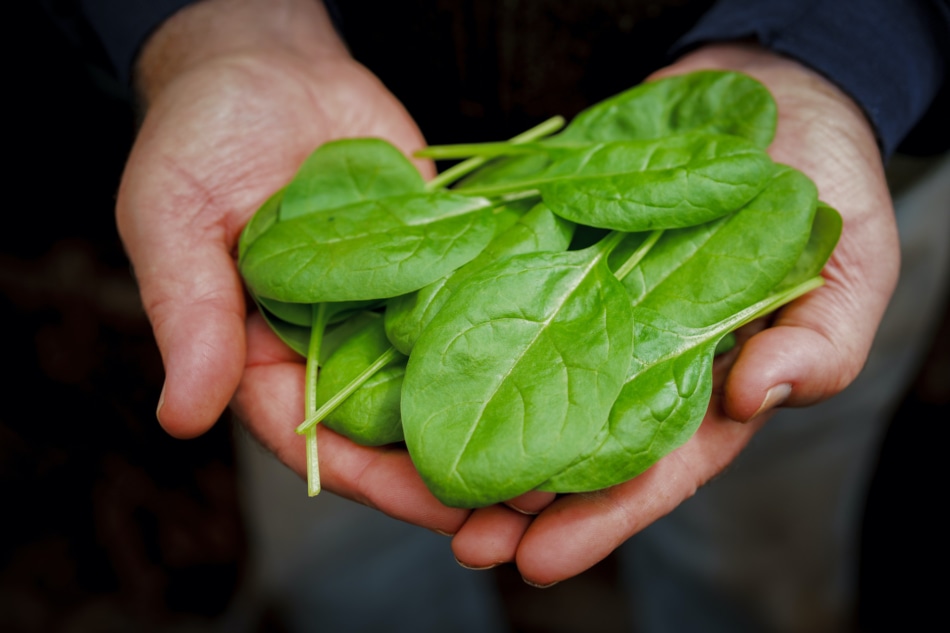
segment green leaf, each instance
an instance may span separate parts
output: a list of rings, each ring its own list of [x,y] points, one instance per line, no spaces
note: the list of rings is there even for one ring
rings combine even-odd
[[[652,139],[689,131],[698,131],[715,134],[726,134],[745,138],[761,148],[767,147],[774,136],[777,114],[775,103],[769,91],[759,82],[744,74],[728,71],[701,71],[666,78],[642,84],[598,103],[577,115],[561,133],[551,138],[552,143],[587,141],[610,141],[622,139]]]
[[[586,250],[555,253],[534,253],[506,258],[470,277],[448,300],[416,343],[407,366],[402,399],[403,426],[410,455],[427,485],[442,502],[452,506],[477,507],[508,499],[530,490],[570,464],[596,440],[606,424],[607,415],[628,371],[632,347],[630,298],[606,266],[606,257],[620,234]]]
[[[489,243],[494,231],[491,203],[485,199],[442,193],[425,193],[398,196],[354,204],[341,208],[282,221],[273,225],[250,245],[242,262],[241,270],[248,287],[257,295],[289,302],[308,303],[367,300],[391,297],[413,291],[439,278],[475,257]]]
[[[299,355],[306,356],[309,344],[310,336],[310,327],[300,325],[283,320],[268,310],[266,306],[260,301],[260,298],[254,297],[257,306],[259,311],[270,328],[278,337],[278,338]]]
[[[743,139],[699,133],[691,133],[666,138],[642,141],[622,141],[573,146],[548,146],[538,143],[496,147],[498,151],[537,152],[547,156],[547,165],[538,172],[527,175],[519,181],[509,172],[500,183],[464,184],[465,193],[488,196],[538,188],[545,203],[558,215],[579,224],[629,232],[691,226],[720,217],[744,205],[762,190],[776,168],[766,153]]]
[[[398,149],[383,140],[371,138],[351,138],[324,143],[306,159],[287,188],[284,203],[280,209],[280,220],[284,221],[312,213],[378,199],[424,191],[424,181],[416,168]]]
[[[245,226],[239,238],[238,247],[238,259],[241,260],[250,244],[277,222],[280,208],[285,190],[282,188],[270,196],[254,214]]]
[[[324,425],[362,445],[375,446],[401,441],[403,437],[400,413],[400,395],[406,360],[406,356],[398,355],[395,360],[378,371],[331,413],[320,422]],[[321,406],[345,387],[367,367],[390,348],[381,319],[375,319],[367,324],[344,342],[327,360],[322,368],[317,386],[317,406]]]
[[[777,307],[769,299],[778,283],[794,268],[808,240],[817,202],[814,184],[799,172],[785,167],[754,201],[730,217],[699,227],[666,232],[641,263],[624,281],[633,299],[636,343],[630,373],[610,415],[609,430],[598,447],[539,487],[545,491],[576,492],[603,488],[631,479],[688,439],[698,426],[708,405],[712,383],[711,366],[718,342],[727,334],[756,315],[764,307]]]
[[[542,204],[538,204],[504,232],[500,233],[476,258],[450,274],[416,292],[395,298],[388,302],[385,317],[387,335],[394,346],[404,354],[408,354],[418,337],[452,294],[466,279],[494,262],[506,257],[529,252],[565,250],[569,244],[573,230],[573,225],[553,214]]]
[[[782,166],[763,191],[747,206],[734,214],[694,228],[667,231],[636,270],[624,278],[623,282],[634,299],[634,304],[655,310],[690,327],[704,327],[740,310],[764,297],[788,273],[808,241],[817,203],[817,192],[810,180],[799,172]]]
[[[774,135],[777,118],[776,106],[770,93],[761,83],[744,74],[728,71],[701,71],[644,83],[598,103],[577,115],[562,132],[543,141],[549,145],[657,139],[688,132],[731,135],[743,138],[760,148],[767,148]],[[544,169],[548,162],[545,157],[536,154],[527,156],[517,155],[496,159],[465,180],[463,186],[474,188],[509,181],[522,181]]]
[[[805,248],[794,267],[776,288],[777,293],[798,285],[806,280],[819,275],[833,252],[841,233],[842,227],[842,219],[836,210],[824,203],[819,201],[817,206],[814,220],[808,242]]]

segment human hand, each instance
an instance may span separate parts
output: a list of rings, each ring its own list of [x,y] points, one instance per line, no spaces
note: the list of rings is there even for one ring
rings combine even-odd
[[[382,136],[409,154],[424,144],[419,130],[395,98],[367,70],[352,60],[336,35],[322,6],[309,0],[207,0],[184,9],[163,25],[148,42],[139,60],[140,86],[147,110],[122,180],[117,205],[117,220],[165,366],[166,380],[157,415],[162,426],[173,436],[185,438],[201,434],[214,424],[230,401],[253,435],[299,473],[305,472],[303,438],[293,432],[303,413],[303,361],[280,343],[255,314],[246,321],[243,287],[235,265],[235,246],[241,230],[256,208],[273,192],[288,182],[304,158],[323,141],[346,136]],[[456,531],[468,512],[443,507],[425,488],[404,451],[362,448],[325,429],[320,429],[321,468],[325,487],[409,521],[446,532]],[[424,174],[432,175],[431,164],[419,163]]]
[[[602,491],[558,496],[538,494],[510,505],[539,514],[531,516],[500,505],[475,511],[453,539],[453,551],[463,565],[478,568],[514,561],[527,582],[543,586],[577,575],[599,561],[634,534],[672,510],[723,469],[738,455],[776,406],[807,406],[832,396],[846,387],[862,369],[875,333],[896,282],[899,257],[896,224],[873,131],[854,102],[825,79],[797,63],[750,44],[724,44],[702,48],[656,74],[653,78],[710,68],[740,70],[760,80],[773,92],[779,108],[779,124],[770,152],[775,161],[797,167],[816,182],[821,198],[840,212],[845,224],[837,249],[824,270],[825,285],[780,310],[767,322],[759,321],[742,332],[742,346],[717,362],[714,371],[714,394],[701,427],[691,440],[635,479]]]

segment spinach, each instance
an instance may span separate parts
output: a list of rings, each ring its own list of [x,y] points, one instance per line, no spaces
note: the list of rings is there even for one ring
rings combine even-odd
[[[582,251],[523,254],[504,259],[470,277],[448,300],[416,342],[407,366],[402,399],[403,423],[407,446],[420,474],[437,497],[449,505],[485,505],[513,497],[530,490],[574,461],[577,451],[589,446],[598,436],[627,373],[633,349],[631,304],[624,288],[607,267],[605,258],[623,235],[617,233]]]
[[[492,205],[486,199],[447,194],[432,194],[423,192],[358,203],[277,222],[251,244],[243,260],[245,281],[254,294],[289,302],[312,303],[362,300],[386,298],[413,291],[435,280],[476,256],[493,236]]]
[[[252,298],[278,336],[307,359],[304,420],[296,430],[306,436],[310,492],[319,488],[315,425],[320,422],[360,443],[374,445],[404,441],[422,478],[437,497],[449,505],[478,508],[535,489],[562,492],[598,490],[636,476],[694,434],[709,404],[713,356],[734,344],[734,330],[822,284],[820,274],[841,233],[840,215],[818,200],[814,184],[798,171],[772,162],[765,151],[774,134],[777,109],[764,86],[739,73],[705,71],[644,84],[592,106],[566,125],[556,117],[506,142],[429,147],[418,154],[432,158],[467,158],[426,184],[399,150],[378,139],[346,139],[322,145],[306,160],[294,179],[265,202],[239,239],[238,264]]]
[[[774,135],[777,118],[775,103],[767,89],[760,83],[742,74],[711,71],[701,71],[690,74],[672,77],[642,84],[599,103],[578,114],[564,130],[542,141],[551,144],[571,144],[656,139],[692,131],[731,135],[742,138],[763,149],[767,147]],[[492,162],[463,181],[462,186],[484,186],[508,180],[518,180],[543,168],[545,157],[535,154],[514,156]],[[437,157],[442,148],[429,148]]]
[[[746,140],[737,137],[691,132],[657,139],[587,143],[575,145],[519,144],[500,143],[440,148],[438,152],[423,153],[453,158],[476,153],[483,156],[539,154],[533,171],[515,176],[508,173],[501,183],[466,183],[462,191],[475,195],[490,196],[536,189],[553,212],[567,219],[581,224],[620,231],[641,231],[664,227],[692,226],[725,215],[746,203],[759,192],[771,176],[774,166],[766,153]]]
[[[385,314],[386,333],[394,346],[404,354],[408,354],[418,337],[455,289],[473,274],[495,261],[518,254],[543,251],[558,251],[568,248],[574,225],[554,215],[544,204],[536,204],[530,211],[523,215],[510,227],[499,235],[472,261],[450,274],[416,292],[397,297],[388,302]]]
[[[807,244],[818,200],[813,183],[799,172],[784,167],[756,199],[729,217],[697,227],[666,232],[637,268],[623,279],[634,305],[637,344],[630,373],[610,415],[609,430],[596,450],[543,484],[540,488],[564,493],[599,489],[630,479],[690,437],[700,423],[712,391],[712,358],[721,339],[768,305],[773,288],[789,274]]]
[[[386,335],[381,316],[368,322],[350,337],[322,364],[317,389],[317,405],[321,406],[343,391],[368,368],[379,362],[380,357],[387,359],[341,403],[320,419],[324,425],[363,445],[374,446],[402,441],[403,435],[400,413],[400,395],[405,367],[405,356],[390,351],[392,347]]]
[[[561,133],[551,138],[549,142],[610,141],[621,139],[641,139],[660,138],[688,131],[699,131],[714,134],[725,134],[746,139],[761,148],[767,147],[774,136],[777,114],[774,101],[766,88],[754,79],[742,74],[711,71],[699,71],[690,74],[667,78],[643,84],[603,101],[578,114]]]

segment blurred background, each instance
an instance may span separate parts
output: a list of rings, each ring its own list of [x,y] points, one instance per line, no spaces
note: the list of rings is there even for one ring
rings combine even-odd
[[[0,308],[6,365],[0,410],[0,489],[4,506],[0,552],[0,631],[288,631],[278,606],[244,607],[255,540],[249,536],[246,489],[235,455],[249,444],[227,415],[202,438],[182,442],[166,436],[155,421],[154,410],[162,384],[162,366],[112,219],[115,193],[134,134],[135,117],[126,91],[109,77],[95,52],[79,52],[36,3],[23,3],[16,27],[24,44],[7,63],[8,151],[14,169],[5,179],[11,192],[0,249]],[[464,24],[447,22],[436,13],[429,22],[408,22],[391,43],[350,38],[354,51],[404,100],[431,142],[505,138],[547,117],[552,99],[569,116],[595,100],[626,88],[663,63],[661,55],[686,20],[695,19],[709,2],[644,3],[646,13],[605,25],[583,19],[584,9],[573,3],[551,22],[588,30],[546,40],[498,37],[499,30],[519,31],[520,24],[496,25],[491,10],[473,10]],[[943,326],[894,417],[881,451],[864,518],[859,620],[862,632],[893,630],[895,623],[939,617],[929,574],[944,546],[937,513],[946,479],[937,469],[942,451],[936,430],[950,409],[950,329],[945,312]],[[616,561],[610,558],[587,573],[547,590],[531,589],[510,566],[486,573],[502,604],[502,619],[516,632],[630,631],[627,608],[618,589]],[[537,48],[564,42],[590,41],[588,48],[549,56]],[[402,19],[398,10],[375,7],[374,21],[394,25]],[[654,45],[627,50],[640,33]],[[391,45],[404,47],[398,62],[387,58]],[[567,58],[576,64],[547,65],[543,60]],[[407,63],[427,68],[424,72],[402,73]],[[529,68],[519,63],[523,58],[542,60]],[[488,103],[479,96],[487,91],[498,97]],[[352,11],[367,9],[366,2],[353,2]],[[443,556],[452,561],[447,539]]]

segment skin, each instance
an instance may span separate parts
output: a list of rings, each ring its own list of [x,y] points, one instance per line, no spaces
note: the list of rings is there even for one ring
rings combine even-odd
[[[377,79],[348,56],[320,4],[307,0],[206,0],[182,10],[162,26],[144,47],[139,64],[139,85],[145,110],[142,126],[126,168],[117,203],[117,219],[165,365],[167,379],[156,416],[173,437],[197,437],[213,425],[229,405],[259,441],[299,474],[305,472],[304,440],[293,431],[303,409],[303,364],[246,305],[233,257],[239,232],[258,205],[292,176],[298,164],[319,144],[334,138],[371,135],[386,138],[408,154],[425,144],[412,119]],[[743,331],[739,346],[717,362],[714,396],[700,430],[692,440],[636,479],[600,492],[559,496],[532,492],[508,503],[470,512],[441,506],[423,485],[405,452],[397,448],[362,448],[324,428],[319,429],[320,462],[324,488],[412,523],[453,536],[452,548],[460,564],[477,569],[514,561],[527,582],[543,587],[585,571],[642,528],[671,511],[732,461],[777,406],[806,406],[833,396],[850,383],[861,369],[897,277],[899,254],[893,212],[873,131],[860,110],[846,95],[814,72],[750,43],[732,43],[704,47],[657,73],[657,77],[707,68],[743,70],[771,89],[779,105],[779,126],[769,154],[777,161],[798,167],[817,183],[822,199],[838,209],[845,221],[841,242],[825,270],[826,285]],[[417,164],[427,178],[433,174],[431,164]]]

